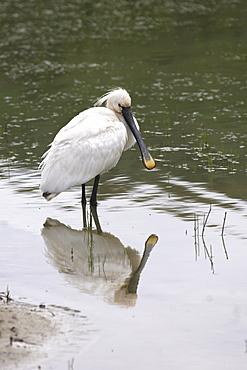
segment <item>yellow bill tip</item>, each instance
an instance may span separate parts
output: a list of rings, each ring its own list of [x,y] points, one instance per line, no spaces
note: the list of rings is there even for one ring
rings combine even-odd
[[[155,234],[151,234],[153,235],[150,235],[146,242],[147,245],[151,245],[153,248],[155,245],[158,241],[158,236],[155,235]]]
[[[156,164],[154,160],[151,156],[151,154],[149,159],[147,159],[143,158],[144,163],[145,167],[149,170],[153,169],[156,165]]]

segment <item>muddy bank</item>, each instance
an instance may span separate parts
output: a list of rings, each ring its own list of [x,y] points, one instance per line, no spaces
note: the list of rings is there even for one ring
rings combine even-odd
[[[46,363],[50,365],[53,363],[55,367],[58,358],[60,359],[67,355],[64,361],[73,360],[73,353],[77,352],[81,349],[80,342],[86,334],[88,339],[87,318],[81,315],[80,311],[74,311],[67,308],[53,307],[55,306],[45,307],[44,305],[36,306],[13,301],[8,302],[0,301],[0,368],[3,370],[12,369],[43,369],[42,365]]]

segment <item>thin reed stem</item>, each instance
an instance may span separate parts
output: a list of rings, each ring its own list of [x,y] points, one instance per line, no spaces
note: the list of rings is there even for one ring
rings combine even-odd
[[[212,208],[210,203],[210,207],[205,220],[203,225],[202,232],[202,236],[204,236],[204,234],[206,226],[209,216],[211,212],[211,208]]]
[[[222,229],[221,236],[225,235],[224,234],[225,223],[226,221],[227,212],[225,212],[224,219],[223,220]]]

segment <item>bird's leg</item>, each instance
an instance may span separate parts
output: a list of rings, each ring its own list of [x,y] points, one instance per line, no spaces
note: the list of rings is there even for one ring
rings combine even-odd
[[[85,184],[82,184],[82,192],[81,203],[82,205],[86,205],[86,199],[85,188]]]
[[[85,184],[82,184],[82,195],[81,200],[82,208],[83,224],[83,228],[86,228],[87,227],[87,223],[86,208],[86,201],[85,188]]]
[[[98,217],[97,210],[97,192],[100,176],[101,175],[97,175],[95,178],[92,192],[90,200],[90,207],[91,213],[93,217],[96,227],[98,234],[102,234],[102,231]]]
[[[97,205],[97,199],[96,201],[97,196],[97,192],[100,176],[101,175],[97,175],[95,178],[92,192],[90,200],[90,205],[94,207],[98,206]]]
[[[93,217],[97,231],[97,232],[99,235],[102,234],[102,231],[98,216],[97,211],[97,210],[96,206],[90,206],[91,213]]]

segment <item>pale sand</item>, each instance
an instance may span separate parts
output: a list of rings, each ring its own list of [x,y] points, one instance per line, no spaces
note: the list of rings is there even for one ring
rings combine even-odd
[[[48,308],[42,305],[38,306],[11,301],[7,305],[6,301],[0,300],[0,370],[12,369],[41,369],[44,362],[55,364],[62,355],[68,355],[64,361],[68,361],[68,358],[73,359],[73,353],[78,352],[81,348],[80,341],[90,337],[89,333],[87,319],[78,312],[69,309],[52,306]]]

